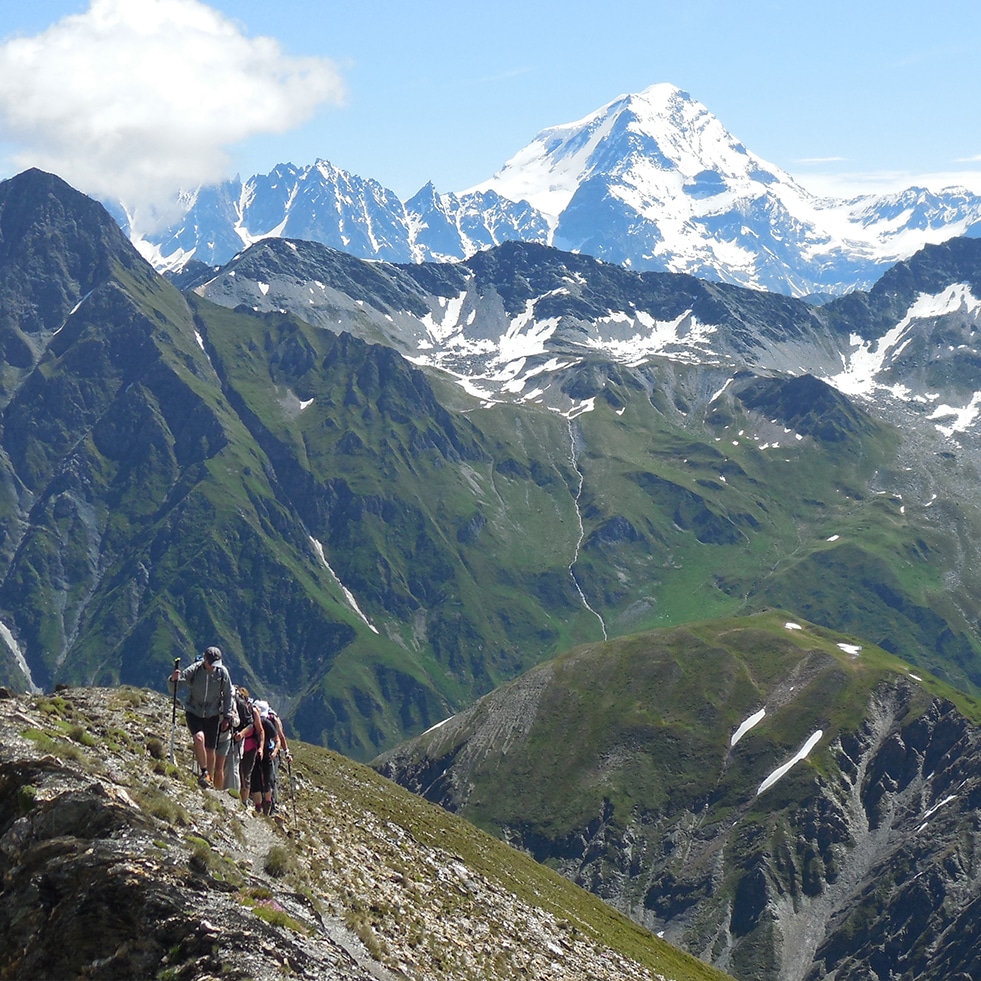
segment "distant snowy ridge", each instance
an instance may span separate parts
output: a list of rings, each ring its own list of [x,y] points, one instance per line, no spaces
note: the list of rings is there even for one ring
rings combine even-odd
[[[121,204],[108,203],[140,250],[158,269],[177,270],[193,260],[218,267],[245,247],[270,236],[318,241],[360,257],[403,263],[460,260],[505,241],[530,241],[581,252],[636,269],[682,272],[737,285],[800,296],[816,293],[841,293],[871,285],[885,268],[927,244],[981,232],[981,197],[957,187],[936,193],[913,187],[899,194],[830,201],[811,194],[785,172],[749,151],[700,103],[672,84],[660,83],[632,95],[623,95],[577,121],[545,129],[489,179],[459,193],[440,193],[429,183],[404,203],[376,181],[356,176],[322,159],[304,168],[282,163],[268,174],[196,189],[178,202],[184,217],[166,230],[149,234],[135,226]]]
[[[618,198],[633,198],[632,205],[641,214],[685,197],[692,201],[725,195],[731,200],[736,193],[749,191],[755,182],[784,182],[806,197],[790,176],[746,150],[705,107],[671,84],[656,84],[635,95],[624,95],[575,122],[542,130],[530,144],[513,156],[495,176],[471,190],[495,190],[508,198],[527,200],[554,221],[569,207],[582,185],[595,178],[619,177],[619,184],[611,185]]]
[[[511,243],[456,264],[398,265],[363,262],[316,244],[271,239],[259,244],[196,289],[210,300],[229,307],[243,305],[263,313],[289,309],[316,326],[385,341],[415,365],[444,373],[485,404],[498,401],[539,404],[565,413],[591,410],[596,400],[565,396],[564,379],[580,365],[598,358],[632,369],[654,364],[713,368],[717,372],[708,403],[722,399],[743,369],[796,376],[812,375],[853,399],[905,408],[947,439],[975,430],[981,417],[981,379],[971,368],[981,323],[981,304],[971,271],[981,260],[981,240],[962,239],[930,248],[910,264],[923,288],[898,294],[889,282],[905,282],[913,273],[899,270],[874,299],[888,304],[888,314],[875,313],[875,325],[854,316],[853,297],[821,308],[783,297],[759,295],[683,277],[651,277],[538,245]],[[771,449],[802,434],[789,432],[759,435],[761,449]],[[873,300],[856,297],[862,310]]]
[[[671,84],[657,84],[635,95],[625,95],[574,123],[546,129],[507,162],[497,175],[474,188],[528,200],[548,217],[556,247],[581,251],[636,268],[688,272],[737,284],[800,295],[821,290],[840,292],[869,281],[860,266],[892,264],[926,244],[968,233],[981,217],[981,199],[955,188],[940,196],[917,189],[882,198],[864,197],[848,201],[825,200],[808,193],[790,175],[747,150],[705,107]]]

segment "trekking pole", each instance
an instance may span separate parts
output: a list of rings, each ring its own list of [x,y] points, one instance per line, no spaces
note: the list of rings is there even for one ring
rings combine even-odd
[[[236,733],[233,733],[231,740],[233,752],[232,753],[234,773],[234,780],[238,783],[240,800],[245,800],[241,783],[241,747],[239,742],[234,738]]]
[[[286,757],[289,783],[290,784],[292,808],[294,821],[294,827],[296,827],[297,822],[296,811],[294,781],[292,771],[291,762],[291,758],[288,753]]]
[[[177,689],[178,683],[174,682],[173,700],[172,709],[172,723],[170,749],[170,760],[171,764],[176,764],[175,750],[176,730]],[[180,657],[174,658],[174,671],[179,671]]]

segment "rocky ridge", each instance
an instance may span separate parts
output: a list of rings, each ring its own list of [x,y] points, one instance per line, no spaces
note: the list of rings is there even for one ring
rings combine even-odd
[[[167,762],[172,705],[156,692],[126,687],[115,689],[64,689],[53,695],[0,698],[0,792],[5,803],[0,829],[3,900],[0,910],[0,978],[327,978],[342,981],[478,978],[708,979],[722,976],[672,949],[516,852],[501,865],[502,846],[343,758],[294,741],[294,789],[275,820],[246,814],[234,792],[200,791],[190,773],[186,732],[178,725],[176,766]]]

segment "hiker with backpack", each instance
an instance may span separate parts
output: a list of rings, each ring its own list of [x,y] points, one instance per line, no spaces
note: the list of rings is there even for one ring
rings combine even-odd
[[[278,728],[270,713],[268,702],[260,700],[253,703],[259,713],[263,743],[263,750],[261,758],[257,758],[252,772],[251,785],[252,799],[257,811],[265,815],[271,815],[273,806],[273,795],[275,779],[275,762],[280,746]]]
[[[214,789],[221,791],[225,789],[227,760],[232,747],[232,736],[233,728],[238,724],[238,718],[235,712],[235,705],[233,696],[231,713],[226,720],[229,724],[220,724],[215,751],[214,764],[211,773]]]
[[[187,686],[188,692],[184,705],[187,724],[192,736],[194,753],[200,772],[198,782],[200,787],[207,788],[218,782],[216,770],[219,733],[231,730],[233,716],[231,679],[228,670],[222,662],[222,652],[218,647],[212,646],[205,649],[202,658],[182,671],[176,667],[169,680],[170,688],[174,695],[181,685]]]
[[[289,764],[292,758],[282,721],[279,715],[270,707],[268,713],[270,718],[275,724],[278,736],[278,751],[273,761],[273,791],[271,808],[269,813],[275,814],[279,805],[280,771],[281,761],[284,757]]]
[[[279,756],[284,756],[288,759],[292,759],[282,721],[279,715],[270,706],[269,713],[277,728],[280,749]]]
[[[247,689],[241,686],[236,689],[235,698],[239,713],[240,723],[232,738],[238,746],[239,758],[239,784],[241,801],[248,807],[250,797],[252,774],[257,760],[261,760],[264,754],[263,730],[260,713],[251,700]]]

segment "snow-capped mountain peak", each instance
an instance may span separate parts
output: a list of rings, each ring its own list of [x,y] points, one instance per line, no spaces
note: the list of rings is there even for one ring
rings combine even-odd
[[[213,265],[226,262],[244,246],[268,237],[301,238],[326,244],[356,256],[402,262],[459,260],[507,240],[545,243],[638,270],[679,272],[747,287],[797,295],[841,293],[870,286],[887,267],[914,254],[921,246],[981,232],[981,197],[953,187],[937,194],[914,188],[898,195],[831,202],[809,193],[786,172],[751,152],[703,105],[675,85],[662,83],[619,97],[577,121],[544,129],[488,180],[460,193],[441,193],[429,183],[405,203],[375,181],[356,176],[322,159],[307,168],[283,164],[267,175],[232,181],[188,195],[183,220],[139,246],[158,268],[180,268],[192,258]]]
[[[662,204],[674,198],[705,199],[729,191],[742,191],[755,181],[765,185],[779,181],[797,187],[788,175],[749,152],[706,107],[674,85],[660,82],[636,94],[625,94],[576,122],[547,128],[515,155],[491,178],[472,190],[493,190],[512,200],[526,200],[552,220],[553,228],[582,185],[596,176],[615,178],[622,187],[633,187],[641,199]]]

